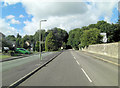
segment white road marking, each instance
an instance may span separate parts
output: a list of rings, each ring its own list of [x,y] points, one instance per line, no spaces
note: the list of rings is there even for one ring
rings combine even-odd
[[[74,57],[73,53],[71,51],[72,56]]]
[[[76,60],[75,56],[74,59]]]
[[[83,70],[85,69],[81,68],[85,75],[87,77],[90,82],[92,82],[92,81],[85,71]]]
[[[80,65],[80,64],[76,59],[77,64]]]

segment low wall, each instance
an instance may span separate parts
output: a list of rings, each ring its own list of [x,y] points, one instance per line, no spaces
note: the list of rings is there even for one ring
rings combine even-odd
[[[118,55],[118,49],[119,47],[118,46],[120,45],[117,41],[117,43],[113,43],[99,44],[91,45],[87,48],[82,49],[83,51],[87,51],[88,52],[100,54],[112,57],[117,58],[118,58],[119,53]]]

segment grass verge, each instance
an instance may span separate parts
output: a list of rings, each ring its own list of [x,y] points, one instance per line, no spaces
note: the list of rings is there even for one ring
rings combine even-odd
[[[0,59],[4,59],[12,57],[9,55],[0,55]]]

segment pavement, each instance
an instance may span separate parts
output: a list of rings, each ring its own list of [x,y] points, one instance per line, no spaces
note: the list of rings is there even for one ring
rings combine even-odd
[[[11,61],[9,60],[21,59],[25,57],[29,57],[30,56],[40,54],[38,53],[34,54],[26,55],[17,56],[13,56],[9,58],[0,59],[0,62]]]
[[[41,65],[48,61],[53,57],[60,53],[61,52],[45,52],[47,53],[43,53],[42,56],[42,60],[40,60],[39,55],[32,55],[28,57],[25,57],[21,59],[17,59],[8,61],[2,62],[2,86],[8,86],[15,82],[21,78],[35,69]]]
[[[57,57],[50,63],[46,66],[37,72],[33,75],[18,86],[18,87],[27,86],[89,86],[95,88],[99,86],[103,86],[100,88],[104,88],[104,86],[108,86],[108,88],[112,88],[109,86],[118,86],[118,66],[115,65],[110,63],[107,63],[101,60],[95,58],[91,56],[87,55],[83,52],[76,51],[70,50],[66,50],[68,51],[65,51]]]
[[[84,51],[80,51],[78,52],[82,52],[89,55],[97,58],[98,57],[99,58],[103,58],[107,60],[111,61],[115,63],[119,63],[118,62],[120,59],[119,58],[115,58],[108,56],[100,54],[93,53]]]

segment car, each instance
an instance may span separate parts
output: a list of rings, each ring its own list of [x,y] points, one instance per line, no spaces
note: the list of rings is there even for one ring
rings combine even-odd
[[[18,48],[14,51],[21,54],[31,54],[29,51],[23,48]]]

